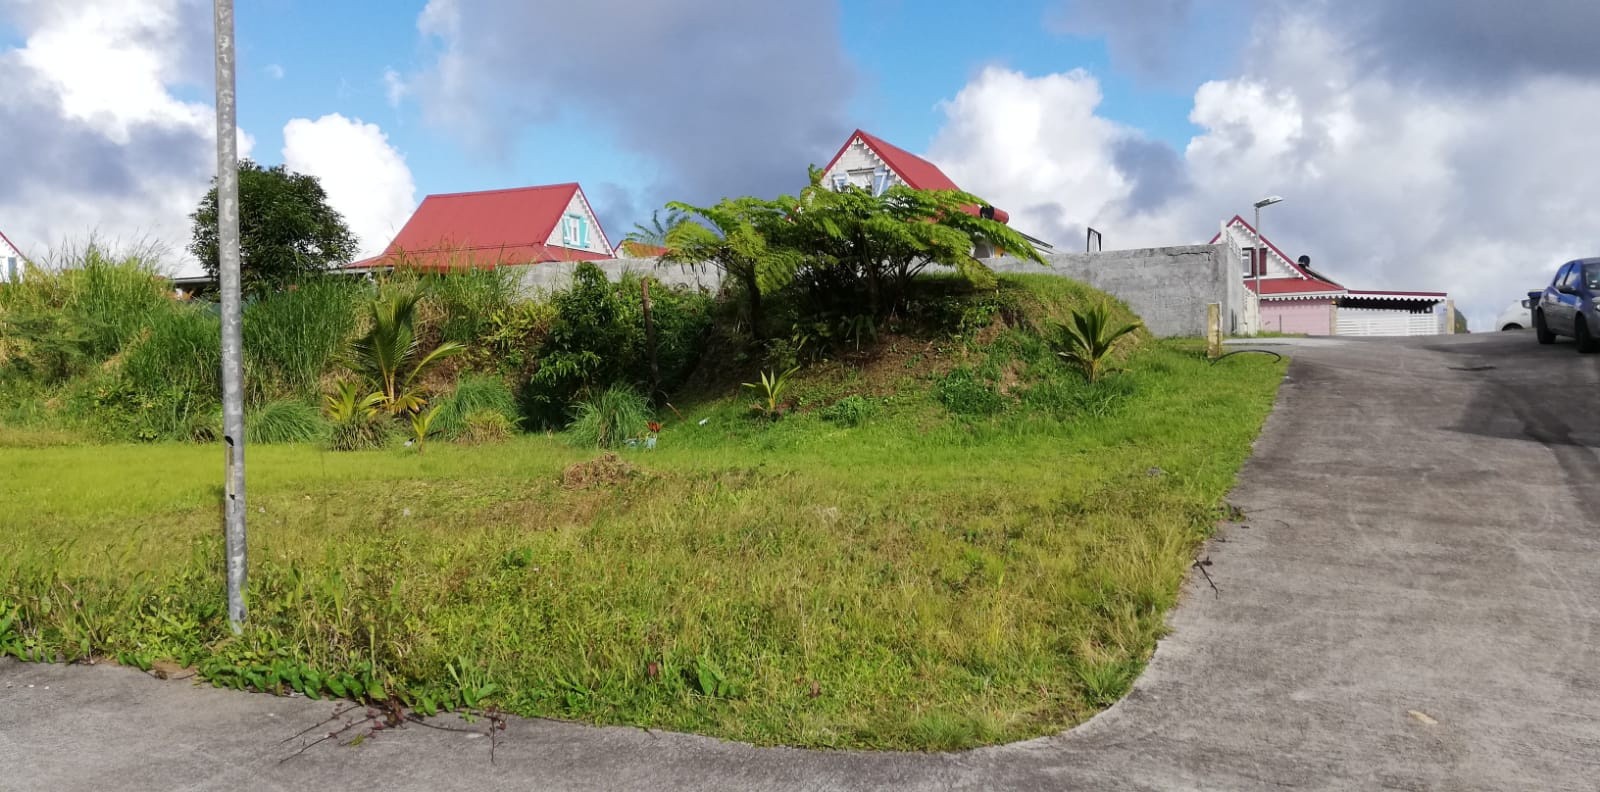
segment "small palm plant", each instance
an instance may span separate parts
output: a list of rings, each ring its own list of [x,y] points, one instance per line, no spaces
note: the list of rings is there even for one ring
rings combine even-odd
[[[466,352],[466,346],[449,340],[428,351],[424,351],[415,331],[415,313],[419,297],[413,294],[403,294],[387,299],[376,300],[371,307],[372,325],[368,332],[352,345],[352,366],[375,384],[384,409],[394,415],[419,412],[427,402],[418,382],[422,374],[442,360]]]
[[[785,408],[785,398],[791,377],[798,371],[800,367],[793,367],[781,373],[762,371],[760,383],[744,383],[742,387],[757,392],[759,399],[751,405],[752,411],[770,420],[776,420],[781,416]]]
[[[1138,321],[1120,326],[1114,325],[1108,307],[1103,304],[1096,304],[1085,310],[1073,312],[1071,325],[1057,324],[1057,354],[1081,370],[1090,382],[1097,382],[1104,372],[1103,365],[1117,340],[1139,329],[1141,325]]]
[[[384,439],[384,429],[379,419],[379,408],[382,403],[382,394],[372,393],[362,396],[360,387],[354,382],[341,382],[335,393],[325,396],[325,411],[332,424],[331,444],[335,450],[356,450],[381,446]]]
[[[412,443],[420,455],[425,449],[425,443],[429,436],[434,433],[431,425],[439,410],[438,405],[423,411],[411,412],[410,419],[412,434]]]

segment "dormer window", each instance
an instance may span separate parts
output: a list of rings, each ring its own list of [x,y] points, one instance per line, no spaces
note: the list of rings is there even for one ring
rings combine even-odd
[[[568,247],[579,248],[588,248],[588,226],[587,219],[581,215],[569,214],[563,218],[563,244]]]
[[[834,174],[832,181],[834,190],[842,192],[847,187],[848,181],[848,176],[843,173]]]

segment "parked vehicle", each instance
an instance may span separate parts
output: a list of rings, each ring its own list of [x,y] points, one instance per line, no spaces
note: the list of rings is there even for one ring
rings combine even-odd
[[[1535,301],[1529,297],[1525,297],[1509,306],[1495,320],[1495,329],[1501,331],[1523,330],[1532,326],[1532,307]],[[1535,291],[1532,295],[1539,295]]]
[[[1560,267],[1550,285],[1546,287],[1533,311],[1533,321],[1538,343],[1551,345],[1558,335],[1575,338],[1579,352],[1588,353],[1600,350],[1600,309],[1597,309],[1596,299],[1600,294],[1600,258],[1590,258],[1568,262]]]

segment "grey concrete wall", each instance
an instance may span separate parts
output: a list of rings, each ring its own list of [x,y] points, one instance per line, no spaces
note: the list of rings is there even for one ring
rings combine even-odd
[[[1208,303],[1220,303],[1225,331],[1246,325],[1246,303],[1240,276],[1243,267],[1236,254],[1230,256],[1226,246],[1221,244],[1048,255],[1045,266],[1009,257],[984,261],[997,272],[1051,274],[1083,282],[1123,300],[1143,321],[1149,330],[1159,336],[1204,336]]]
[[[656,259],[613,259],[590,262],[601,268],[612,281],[620,280],[624,273],[631,272],[641,275],[650,275],[666,285],[684,285],[716,292],[720,285],[720,274],[716,269],[694,270],[674,264],[659,265]],[[547,293],[570,288],[577,262],[548,262],[517,267],[520,286],[525,293]]]

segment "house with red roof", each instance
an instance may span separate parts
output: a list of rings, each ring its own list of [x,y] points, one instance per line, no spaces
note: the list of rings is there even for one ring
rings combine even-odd
[[[404,267],[435,271],[607,259],[613,258],[613,249],[579,184],[563,184],[427,196],[381,255],[348,264],[347,269],[368,270]]]
[[[1219,245],[1226,234],[1226,243],[1238,250],[1245,264],[1243,273],[1246,289],[1258,295],[1262,330],[1311,335],[1395,336],[1430,335],[1452,332],[1449,295],[1444,292],[1420,291],[1379,291],[1351,289],[1323,273],[1312,269],[1310,257],[1303,255],[1292,259],[1241,217],[1236,215],[1210,242]]]
[[[0,283],[14,283],[20,281],[26,264],[26,259],[19,249],[0,231]]]
[[[877,196],[893,186],[904,186],[918,190],[948,190],[961,191],[960,187],[932,162],[858,129],[847,140],[824,169],[823,184],[837,190],[853,187],[864,189]],[[1009,225],[1009,214],[1003,210],[986,205],[965,207],[969,214],[987,217]],[[1051,252],[1053,246],[1026,234],[1022,233],[1042,253]],[[985,259],[996,252],[980,248],[974,255]]]

